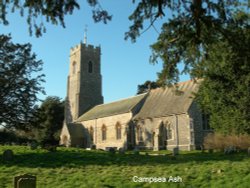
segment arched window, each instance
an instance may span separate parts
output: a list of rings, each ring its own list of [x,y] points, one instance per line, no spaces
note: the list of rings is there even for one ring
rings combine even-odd
[[[151,142],[153,147],[155,144],[155,139],[154,141],[155,136],[155,132],[152,132]]]
[[[116,140],[121,139],[121,124],[118,122],[117,121],[116,128],[116,139],[118,139]]]
[[[92,61],[89,61],[88,66],[88,72],[91,73],[93,72],[93,65]]]
[[[166,124],[165,124],[162,122],[161,121],[159,128],[159,146],[164,147],[165,147],[165,143],[167,139],[167,135]]]
[[[72,65],[72,73],[75,74],[76,72],[76,62],[74,61]]]
[[[102,132],[102,139],[103,141],[107,139],[107,134],[106,136],[107,132],[107,129],[105,125],[102,125],[102,130],[101,128]]]
[[[143,131],[141,126],[137,126],[137,140],[140,142],[144,141],[143,140]]]
[[[209,115],[203,112],[202,113],[202,122],[203,130],[210,130],[211,128],[209,124]]]
[[[94,131],[94,130],[92,126],[91,126],[89,130],[90,135],[90,139],[93,143]]]
[[[173,132],[171,124],[168,122],[167,123],[167,138],[168,140],[173,139]]]

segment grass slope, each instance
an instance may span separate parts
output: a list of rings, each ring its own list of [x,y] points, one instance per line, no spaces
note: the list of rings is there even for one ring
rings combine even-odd
[[[86,187],[91,188],[110,187],[153,187],[157,188],[166,187],[187,187],[191,188],[210,187],[222,188],[239,187],[246,188],[250,187],[250,158],[244,153],[230,155],[226,155],[219,153],[200,153],[200,151],[188,152],[183,152],[174,159],[169,155],[158,155],[160,156],[124,154],[126,155],[113,154],[101,151],[87,151],[82,149],[66,148],[58,148],[58,152],[48,152],[42,149],[30,150],[29,147],[19,146],[0,146],[0,188],[8,188],[13,187],[13,177],[21,174],[28,173],[37,176],[37,188],[82,188]],[[182,178],[182,183],[165,182],[157,183],[136,183],[132,181],[133,176],[144,177],[164,177],[168,178],[171,176],[175,177],[178,176]],[[2,154],[5,149],[13,149],[15,156],[14,160],[10,162],[3,161]],[[170,154],[166,150],[159,153],[165,153]]]

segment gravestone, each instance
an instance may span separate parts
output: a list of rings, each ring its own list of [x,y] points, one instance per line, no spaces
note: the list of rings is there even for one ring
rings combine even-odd
[[[125,155],[125,150],[123,148],[119,148],[118,153],[123,155],[124,153]]]
[[[179,150],[176,146],[174,149],[173,147],[172,155],[175,156],[179,154]]]
[[[45,145],[44,148],[45,149],[50,152],[56,152],[57,146],[55,145]]]
[[[12,161],[14,157],[14,154],[12,150],[8,149],[9,150],[5,150],[3,153],[3,161]]]
[[[96,150],[96,145],[92,145],[91,148],[92,150]]]
[[[213,153],[213,149],[208,149],[208,153],[212,154]]]
[[[37,149],[38,146],[36,142],[31,142],[30,147],[31,150],[33,150]]]
[[[138,149],[139,148],[135,148],[133,151],[134,156],[135,155],[139,155],[140,153]]]
[[[115,148],[111,147],[110,147],[108,151],[109,151],[110,154],[115,154],[116,152]]]
[[[206,152],[205,151],[205,148],[203,144],[201,144],[200,147],[202,153]]]
[[[224,148],[224,154],[231,154],[236,152],[236,147],[234,146],[228,146]]]
[[[14,177],[14,188],[36,188],[36,176],[34,176],[27,174],[23,174],[25,175],[22,175]]]

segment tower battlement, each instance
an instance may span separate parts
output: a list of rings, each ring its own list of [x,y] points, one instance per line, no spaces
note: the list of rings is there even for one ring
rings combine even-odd
[[[77,52],[82,49],[85,50],[91,50],[93,52],[99,52],[101,51],[101,47],[100,46],[96,46],[89,44],[85,44],[81,42],[81,43],[75,46],[76,47],[71,47],[70,52],[70,54],[73,54]]]

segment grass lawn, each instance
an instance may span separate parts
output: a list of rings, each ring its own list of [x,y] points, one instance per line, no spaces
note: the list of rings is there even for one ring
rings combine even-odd
[[[241,153],[229,155],[225,155],[221,153],[201,153],[200,151],[182,152],[174,160],[168,151],[160,151],[160,154],[168,154],[156,156],[146,155],[143,151],[141,155],[136,155],[129,153],[123,155],[119,154],[112,154],[102,151],[87,151],[82,149],[70,148],[58,148],[56,152],[48,152],[42,149],[32,150],[28,147],[22,146],[0,146],[0,188],[13,188],[13,177],[21,174],[28,173],[37,176],[37,188],[82,188],[86,187],[91,188],[95,187],[100,188],[105,187],[109,188],[116,187],[153,187],[157,188],[164,187],[196,187],[198,188],[202,187],[245,188],[250,188],[250,157],[245,153]],[[175,177],[180,177],[183,181],[178,183],[171,182],[151,183],[133,182],[133,176],[142,177],[164,177],[167,181],[170,176]],[[9,162],[3,161],[2,154],[5,149],[12,149],[15,155],[14,161]]]

